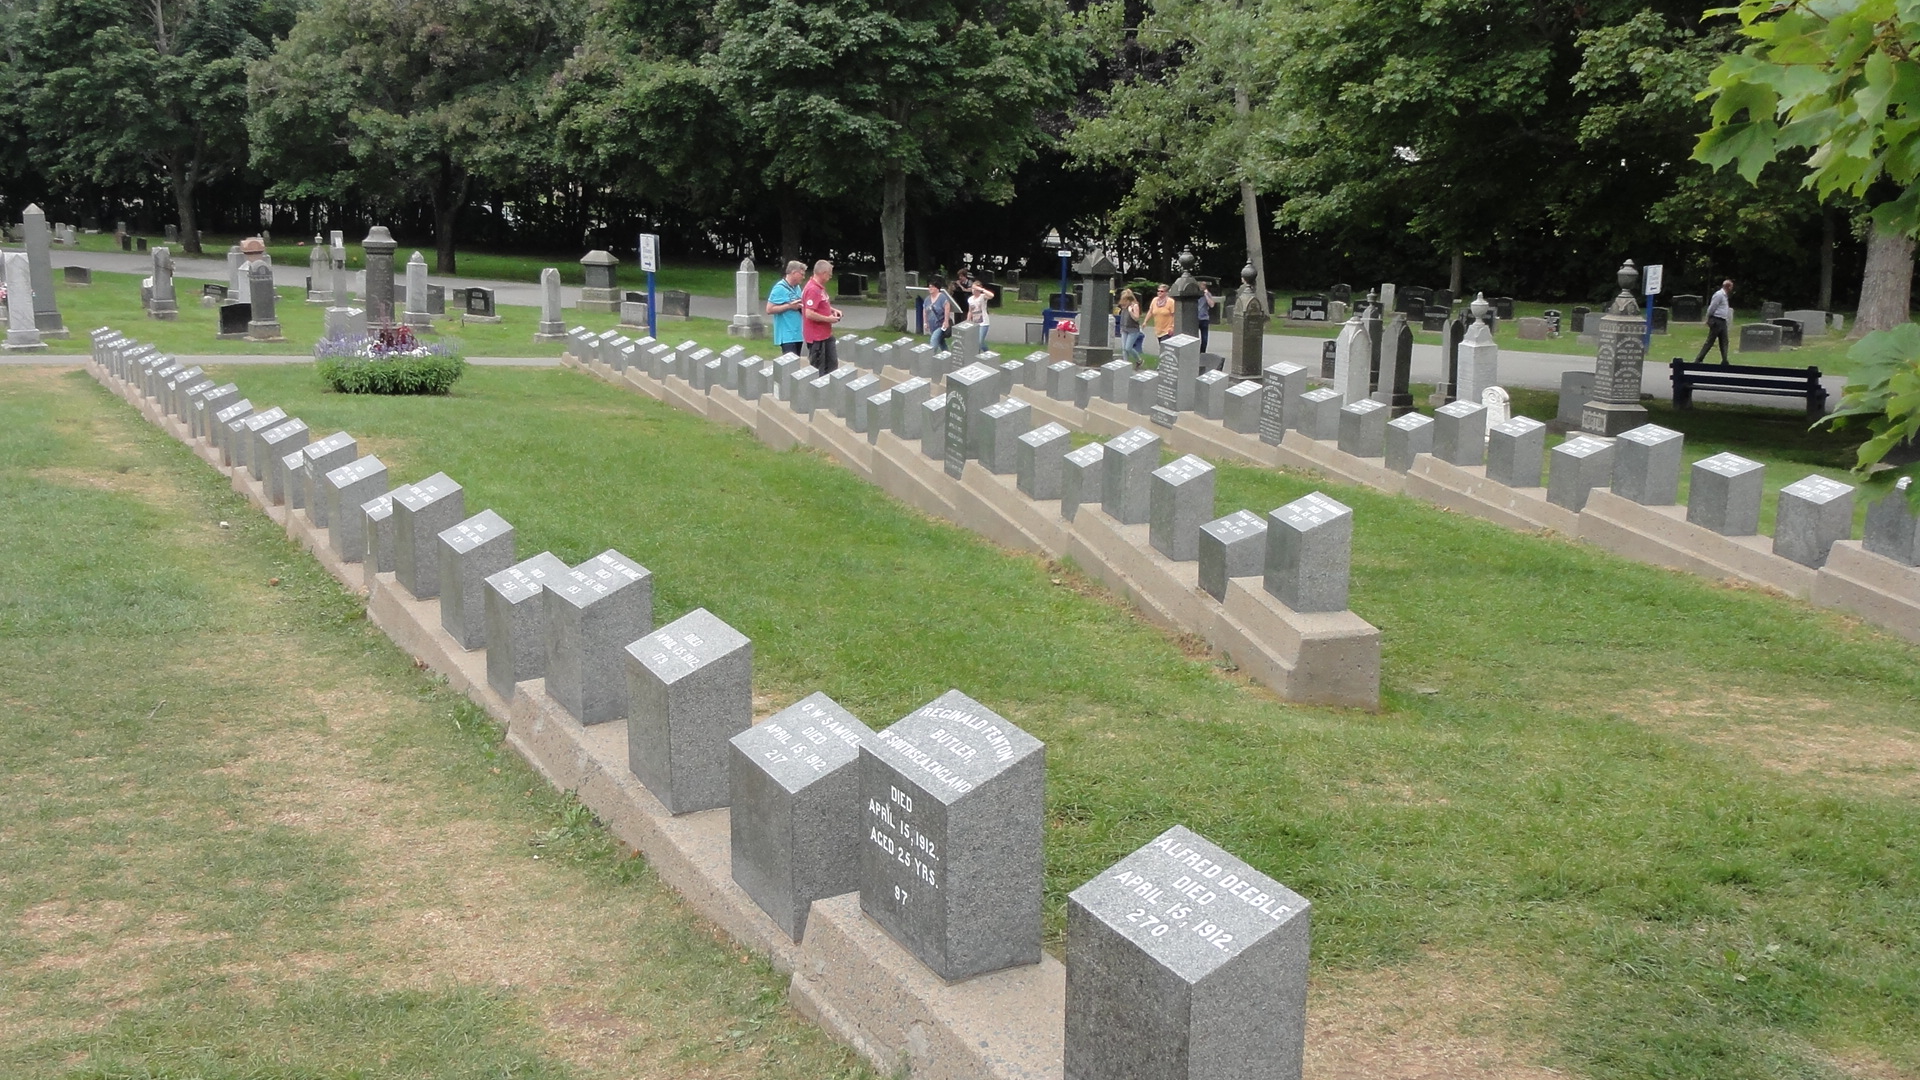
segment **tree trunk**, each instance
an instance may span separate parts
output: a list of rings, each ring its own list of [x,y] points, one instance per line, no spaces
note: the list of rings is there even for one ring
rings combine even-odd
[[[1863,276],[1859,306],[1851,336],[1857,338],[1871,332],[1905,324],[1910,318],[1911,290],[1915,256],[1915,242],[1913,238],[1873,225],[1868,237],[1866,267]]]
[[[886,299],[886,328],[904,332],[908,326],[909,307],[905,286],[905,235],[907,178],[904,170],[896,165],[888,168],[884,180],[881,226]]]
[[[1822,237],[1820,253],[1820,268],[1818,308],[1823,311],[1831,311],[1832,303],[1834,256],[1836,241],[1835,213],[1831,207],[1822,207]]]
[[[1264,257],[1257,193],[1251,178],[1243,174],[1240,184],[1243,208],[1243,223],[1248,260],[1255,270],[1255,293],[1264,306],[1268,303],[1269,292]],[[1249,95],[1242,87],[1235,87],[1235,114],[1244,117],[1250,113]],[[1233,275],[1222,275],[1229,283]]]
[[[777,197],[780,226],[780,260],[779,273],[784,275],[786,262],[802,260],[802,229],[803,221],[797,201],[790,188],[782,186]]]
[[[201,254],[202,250],[199,238],[194,203],[196,185],[192,163],[175,158],[169,165],[169,179],[175,201],[181,237],[180,243],[183,253]]]
[[[455,225],[459,206],[442,206],[436,202],[434,213],[436,250],[435,261],[435,272],[441,274],[452,274],[456,272]]]
[[[1457,249],[1452,255],[1448,290],[1458,300],[1461,296],[1463,291],[1464,269],[1464,253]]]

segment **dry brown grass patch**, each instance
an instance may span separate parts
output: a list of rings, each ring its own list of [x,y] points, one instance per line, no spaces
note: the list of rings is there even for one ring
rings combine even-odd
[[[1810,696],[1769,696],[1731,689],[1710,695],[1683,695],[1675,691],[1645,691],[1625,712],[1634,720],[1708,745],[1735,750],[1770,771],[1860,787],[1876,793],[1908,797],[1920,795],[1920,732],[1881,724],[1842,721],[1834,703]]]
[[[1539,1011],[1549,989],[1524,981],[1514,968],[1494,968],[1481,959],[1431,955],[1402,967],[1320,976],[1312,985],[1308,1018],[1305,1075],[1313,1080],[1546,1080],[1567,1075],[1536,1063],[1544,1056],[1542,1049],[1515,1036],[1517,1013]]]

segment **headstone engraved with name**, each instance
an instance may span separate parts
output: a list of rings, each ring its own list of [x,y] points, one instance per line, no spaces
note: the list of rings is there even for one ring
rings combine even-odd
[[[1292,401],[1306,391],[1307,370],[1304,366],[1281,362],[1268,367],[1263,371],[1258,435],[1262,443],[1279,446],[1289,425],[1287,414]]]
[[[502,698],[511,701],[517,683],[543,677],[545,673],[544,610],[541,592],[567,574],[569,567],[550,552],[542,552],[485,578],[484,595],[488,684]]]
[[[1850,538],[1854,513],[1855,490],[1853,486],[1818,475],[1811,475],[1781,489],[1778,499],[1772,549],[1775,554],[1806,566],[1817,568],[1825,565],[1833,543]]]
[[[1344,453],[1363,458],[1381,457],[1384,453],[1387,426],[1391,409],[1387,404],[1372,398],[1363,398],[1341,406],[1337,447]]]
[[[859,890],[861,827],[858,753],[874,732],[826,695],[817,692],[732,738],[729,759],[731,870],[733,879],[792,941],[801,941],[812,901]]]
[[[1193,410],[1196,403],[1200,351],[1198,337],[1186,334],[1176,334],[1162,341],[1160,351],[1160,382],[1157,395],[1157,405],[1176,412]]]
[[[1695,462],[1690,471],[1688,507],[1686,517],[1689,522],[1726,536],[1744,536],[1757,534],[1764,487],[1764,467],[1761,463],[1723,452]]]
[[[749,639],[702,607],[630,643],[625,650],[630,699],[628,724],[629,768],[672,815],[685,814],[729,805],[729,741],[752,725],[752,645]]]
[[[865,741],[859,752],[862,810],[860,906],[893,938],[941,978],[950,982],[1040,960],[1045,806],[1045,751],[1042,743],[964,694],[953,689]]]
[[[1508,487],[1532,488],[1541,486],[1544,462],[1546,426],[1527,416],[1510,417],[1488,429],[1487,454],[1487,477]]]
[[[1102,509],[1122,525],[1146,524],[1150,519],[1152,474],[1159,467],[1160,437],[1136,426],[1105,442],[1100,498]]]
[[[1612,479],[1614,443],[1581,433],[1552,448],[1547,489],[1548,501],[1576,512],[1582,511],[1593,488],[1608,486]]]
[[[542,594],[547,670],[544,683],[550,697],[584,726],[608,722],[626,717],[630,693],[622,659],[625,646],[648,633],[652,626],[652,581],[650,571],[611,549],[571,569],[557,582],[547,585]]]
[[[323,478],[330,543],[336,555],[345,563],[359,563],[365,551],[364,522],[355,510],[365,502],[388,491],[387,467],[375,456],[367,455],[327,472]]]
[[[235,465],[244,467],[255,481],[264,481],[264,460],[257,460],[261,433],[284,423],[288,418],[283,408],[276,407],[263,412],[253,413],[241,422],[241,426],[230,437],[234,443]]]
[[[1214,1080],[1299,1080],[1303,1067],[1310,933],[1310,902],[1186,828],[1176,825],[1069,895],[1067,919],[1064,1080]]]
[[[288,485],[298,479],[287,472],[284,465],[284,457],[307,444],[310,434],[304,421],[294,418],[260,431],[256,436],[255,457],[262,465],[263,482],[268,500],[275,505],[288,504]]]
[[[1068,429],[1054,421],[1020,435],[1016,453],[1016,482],[1018,490],[1034,500],[1052,500],[1060,497],[1065,455],[1071,447],[1071,435]]]
[[[309,521],[316,528],[328,527],[327,504],[322,488],[326,474],[334,469],[351,462],[358,457],[356,440],[347,432],[341,431],[307,444],[301,451],[306,459],[304,474],[307,488],[304,502]]]
[[[1333,612],[1347,609],[1353,515],[1351,509],[1324,494],[1314,492],[1268,513],[1264,585],[1267,591],[1295,612]]]
[[[948,392],[945,413],[945,472],[958,479],[963,473],[966,459],[978,456],[978,441],[981,428],[973,414],[985,408],[992,402],[997,373],[987,365],[976,362],[950,374],[947,379]]]
[[[1582,409],[1581,431],[1610,438],[1647,422],[1648,412],[1640,403],[1643,363],[1645,357],[1644,324],[1632,290],[1641,275],[1630,260],[1616,274],[1621,290],[1599,321],[1598,342],[1593,397]]]
[[[1199,586],[1217,600],[1225,602],[1229,578],[1264,575],[1267,526],[1264,519],[1248,510],[1242,509],[1202,525],[1199,531],[1197,553]]]
[[[1862,547],[1868,552],[1889,559],[1902,566],[1920,566],[1920,518],[1908,502],[1908,492],[1911,485],[1911,477],[1901,477],[1888,494],[1869,505],[1863,530]]]
[[[515,562],[515,530],[490,508],[438,533],[438,585],[441,627],[464,649],[469,651],[487,646],[485,595],[487,578],[508,568]]]
[[[1202,458],[1189,454],[1155,470],[1151,475],[1149,522],[1149,541],[1155,550],[1173,561],[1192,561],[1198,558],[1200,527],[1214,517],[1215,468]]]
[[[444,473],[437,474],[394,492],[394,520],[397,583],[416,599],[427,600],[440,596],[440,559],[436,536],[465,519],[463,488]]]
[[[1062,518],[1069,521],[1073,520],[1081,504],[1099,501],[1104,480],[1104,460],[1105,446],[1096,442],[1087,444],[1065,454],[1062,459],[1062,471],[1060,496]]]
[[[1681,433],[1653,424],[1646,424],[1622,433],[1615,444],[1614,474],[1611,483],[1613,493],[1642,505],[1657,506],[1672,505],[1676,500],[1684,440]]]

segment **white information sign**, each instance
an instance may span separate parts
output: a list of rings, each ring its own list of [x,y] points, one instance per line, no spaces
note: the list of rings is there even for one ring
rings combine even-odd
[[[639,234],[639,255],[640,269],[644,272],[652,273],[658,271],[658,253],[659,239],[657,234]]]
[[[1663,292],[1663,265],[1655,264],[1646,267],[1644,276],[1645,286],[1644,295],[1650,297],[1656,296]]]

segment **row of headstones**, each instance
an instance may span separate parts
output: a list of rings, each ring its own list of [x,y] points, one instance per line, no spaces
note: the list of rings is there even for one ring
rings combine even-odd
[[[1545,478],[1547,500],[1574,512],[1582,510],[1594,488],[1609,488],[1614,494],[1645,506],[1675,505],[1685,436],[1652,423],[1625,431],[1615,441],[1576,434],[1546,453],[1546,424],[1520,415],[1487,427],[1485,406],[1460,400],[1435,411],[1430,451],[1438,459],[1462,466],[1485,465],[1488,478],[1514,488],[1539,488]],[[1781,488],[1777,501],[1773,553],[1811,568],[1824,566],[1833,543],[1852,538],[1855,487],[1815,474]],[[1764,465],[1725,451],[1691,465],[1686,520],[1725,536],[1758,536],[1764,488]],[[1865,549],[1908,566],[1920,565],[1920,532],[1906,503],[1904,479],[1898,490],[1870,506],[1862,538]]]
[[[639,370],[657,380],[680,378],[699,393],[721,386],[752,402],[769,395],[803,416],[829,411],[872,443],[886,429],[959,476],[970,459],[996,475],[1014,474],[1018,490],[1037,501],[1060,500],[1062,517],[1072,521],[1084,505],[1096,505],[1122,525],[1147,524],[1150,546],[1172,561],[1197,561],[1200,586],[1222,602],[1232,577],[1261,577],[1266,590],[1293,611],[1336,612],[1348,607],[1352,514],[1349,508],[1317,491],[1262,516],[1245,509],[1215,517],[1215,467],[1193,454],[1161,466],[1161,438],[1138,426],[1110,440],[1073,449],[1070,430],[1055,422],[1035,427],[1033,405],[1011,395],[1016,387],[1033,387],[1044,372],[1055,400],[1086,402],[1096,384],[1108,401],[1122,396],[1120,375],[1131,390],[1158,380],[1176,386],[1183,376],[1136,372],[1124,360],[1090,371],[1064,360],[1050,365],[1041,351],[1020,362],[997,363],[994,353],[954,368],[955,358],[928,345],[875,344],[871,338],[847,341],[854,364],[823,375],[791,354],[769,361],[734,346],[717,355],[689,340],[676,348],[646,338],[632,342],[576,327],[570,334],[573,355],[622,371]],[[904,348],[898,367],[917,373],[895,385],[881,374]],[[1169,340],[1176,353],[1197,358],[1197,340],[1181,336]],[[1147,412],[1145,395],[1136,389],[1130,395],[1136,411]]]
[[[307,425],[276,408],[257,412],[232,383],[222,386],[105,327],[94,332],[94,360],[219,450],[223,462],[263,480],[268,500],[306,513],[342,560],[392,573],[416,600],[439,600],[441,626],[463,649],[486,649],[489,686],[510,697],[517,683],[539,678],[554,701],[584,725],[627,719],[629,770],[675,815],[731,806],[731,874],[742,889],[792,940],[801,941],[812,902],[857,891],[864,911],[934,973],[951,982],[1040,960],[1045,756],[1043,743],[955,689],[876,733],[824,694],[815,693],[758,725],[752,723],[752,641],[703,608],[654,630],[651,573],[613,549],[571,568],[548,551],[518,562],[513,527],[490,509],[468,517],[462,487],[443,474],[390,489],[387,467],[343,431],[309,443]],[[1297,1076],[1303,1043],[1310,904],[1305,899],[1186,829],[1176,825],[1074,892],[1069,905],[1065,1064],[1072,1075],[1117,1075],[1122,1066],[1185,1045],[1190,1056],[1243,1055]],[[1125,1007],[1148,978],[1171,969],[1176,982],[1156,979],[1157,1007],[1141,1018]]]

